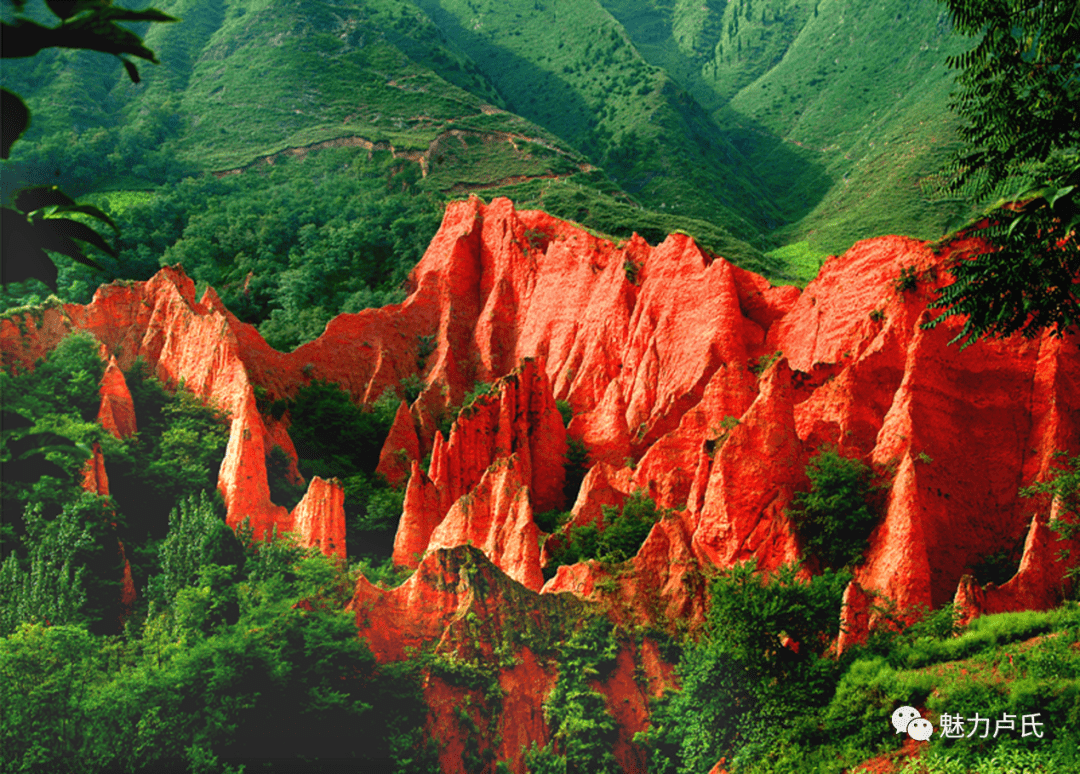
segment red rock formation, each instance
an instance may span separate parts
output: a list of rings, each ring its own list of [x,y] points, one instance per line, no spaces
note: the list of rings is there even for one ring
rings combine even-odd
[[[430,545],[451,546],[476,540],[476,544],[490,546],[496,552],[488,555],[497,562],[513,561],[502,568],[530,586],[539,587],[538,551],[530,548],[506,544],[503,531],[527,529],[520,521],[524,515],[531,526],[531,514],[560,506],[564,476],[563,459],[566,450],[565,431],[541,365],[532,360],[527,360],[514,372],[496,382],[493,393],[481,397],[463,410],[444,445],[438,435],[432,454],[430,477],[423,475],[415,464],[406,493],[403,515],[395,541],[394,563],[415,568],[419,557]],[[505,469],[513,474],[490,475],[493,464],[505,462],[513,455],[514,462]],[[486,478],[480,503],[461,502],[462,497],[470,496]],[[456,504],[461,504],[445,527],[440,526]]]
[[[249,517],[258,532],[297,525],[326,550],[341,550],[340,489],[316,481],[292,517],[270,501],[264,458],[276,444],[295,460],[285,423],[268,422],[256,409],[253,384],[272,400],[289,396],[316,377],[343,384],[356,402],[372,401],[407,377],[421,377],[425,388],[412,407],[400,406],[378,468],[389,480],[408,482],[394,561],[419,568],[411,581],[391,592],[360,583],[353,603],[362,630],[382,659],[400,658],[404,648],[429,642],[472,658],[472,642],[499,642],[502,621],[542,617],[576,593],[616,620],[672,626],[704,617],[702,568],[755,558],[764,570],[799,557],[800,546],[784,511],[805,480],[805,462],[827,444],[873,465],[892,490],[846,599],[847,639],[866,634],[871,594],[885,594],[903,608],[958,599],[969,613],[1048,606],[1059,597],[1064,570],[1049,522],[1061,506],[1019,496],[1020,489],[1051,476],[1057,450],[1080,455],[1080,347],[1077,336],[980,342],[962,350],[948,342],[960,329],[953,320],[929,331],[927,304],[946,280],[949,261],[982,249],[969,239],[936,256],[926,244],[897,236],[869,240],[830,260],[805,291],[776,287],[675,235],[653,248],[637,236],[618,246],[540,212],[516,212],[508,200],[450,204],[442,227],[409,279],[410,295],[400,305],[334,318],[320,338],[286,354],[272,350],[251,326],[236,321],[211,290],[196,302],[193,283],[177,269],[165,269],[148,282],[102,287],[88,306],[51,306],[36,314],[0,321],[3,364],[28,368],[73,328],[89,329],[124,368],[143,356],[158,376],[217,403],[232,419],[228,452],[218,477],[234,525]],[[586,442],[593,467],[574,506],[574,523],[585,523],[638,488],[678,514],[657,524],[636,557],[616,569],[590,563],[561,568],[538,597],[540,559],[532,513],[561,506],[566,434]],[[553,680],[542,653],[519,650],[520,665],[500,672],[500,680],[536,679],[543,689],[522,693],[512,717],[526,735],[501,727],[511,755],[548,732],[536,710]],[[480,552],[531,590],[480,598],[468,581],[463,558]],[[1019,571],[998,589],[971,576],[984,556],[1017,548]],[[445,438],[436,426],[478,381],[495,382],[497,389],[466,410]],[[433,705],[450,707],[463,690],[436,676],[428,686]],[[568,400],[575,416],[564,431],[554,399]],[[622,719],[627,727],[640,723],[633,700]],[[457,720],[433,708],[433,729]],[[896,282],[906,268],[918,281],[906,290]],[[758,376],[764,355],[782,354]],[[619,754],[630,766],[636,753],[624,745]],[[424,472],[417,461],[430,452],[432,465]],[[508,579],[485,565],[485,577]]]
[[[625,626],[649,625],[661,628],[670,627],[673,622],[684,622],[694,628],[704,622],[705,614],[706,585],[701,563],[691,547],[692,526],[688,523],[688,514],[684,513],[661,521],[655,525],[636,556],[622,567],[612,568],[595,561],[560,566],[554,576],[543,587],[543,593],[571,592],[576,596],[596,603],[615,621]]]
[[[132,397],[123,374],[114,357],[110,357],[100,385],[101,403],[97,419],[98,423],[117,438],[127,438],[137,431],[135,411]]]
[[[103,455],[99,444],[95,442],[92,449],[92,455],[83,466],[83,479],[82,486],[84,490],[102,496],[109,496],[109,484]]]
[[[325,555],[336,555],[344,560],[346,556],[344,498],[344,492],[339,481],[335,478],[327,482],[316,476],[311,481],[304,497],[291,513],[291,530],[297,535],[299,544],[305,547],[317,547]]]
[[[412,463],[420,459],[420,449],[414,421],[407,405],[403,400],[398,408],[388,436],[380,452],[380,457],[376,472],[384,477],[388,483],[396,487],[406,483],[410,475]]]
[[[713,463],[693,537],[694,550],[711,563],[726,567],[755,556],[762,571],[770,571],[783,564],[797,560],[799,548],[785,510],[790,505],[795,491],[805,480],[806,455],[795,428],[790,369],[782,359],[773,365],[763,377],[760,394],[737,424],[732,424],[725,438],[717,440]]]
[[[195,300],[194,283],[178,268],[165,268],[147,282],[121,283],[100,287],[90,305],[52,305],[37,314],[0,321],[0,338],[5,366],[28,368],[74,329],[90,331],[102,344],[105,352],[114,353],[117,367],[130,367],[138,357],[144,359],[158,378],[172,386],[181,384],[203,400],[213,403],[231,416],[228,450],[219,475],[219,486],[228,507],[228,522],[234,527],[249,518],[258,538],[274,526],[285,530],[291,525],[287,509],[271,504],[266,477],[265,456],[279,438],[269,433],[257,410],[236,330],[247,333],[223,307],[210,288],[201,302]],[[134,427],[133,416],[126,411],[130,400],[115,368],[108,368],[103,383],[102,420],[120,428]],[[290,442],[280,444],[294,460],[296,455]]]
[[[468,494],[458,499],[432,533],[427,550],[466,544],[476,546],[510,577],[536,592],[543,584],[540,562],[539,531],[534,523],[528,488],[519,471],[521,464],[516,454],[496,460],[484,473],[478,485]]]
[[[360,578],[349,608],[356,616],[358,628],[380,662],[400,660],[409,648],[433,647],[436,655],[425,688],[429,735],[444,742],[439,758],[445,774],[462,771],[466,741],[477,750],[490,749],[515,772],[524,772],[522,751],[535,742],[543,748],[551,739],[542,706],[561,676],[555,644],[566,640],[586,616],[598,612],[569,594],[537,594],[508,578],[476,548],[460,546],[452,549],[434,549],[424,558],[414,575],[396,589],[381,589]],[[602,679],[591,681],[591,688],[601,693],[619,728],[614,754],[625,771],[642,770],[642,751],[631,743],[634,734],[647,726],[649,699],[673,685],[672,668],[661,660],[655,644],[647,639],[638,647],[628,640],[621,642],[613,670]],[[499,689],[499,699],[455,679],[454,669],[439,664],[473,664],[492,675]],[[462,725],[461,712],[470,715],[469,728]]]
[[[1051,560],[1046,524],[1049,504],[1038,514],[1018,494],[1020,487],[1045,478],[1053,450],[1076,452],[1080,406],[1074,338],[978,342],[964,351],[949,343],[961,326],[952,320],[931,331],[922,329],[928,302],[947,276],[943,267],[956,255],[979,251],[977,242],[961,242],[940,258],[912,239],[885,238],[861,243],[843,257],[829,261],[789,314],[770,331],[769,342],[785,352],[793,367],[807,373],[795,413],[799,437],[812,448],[831,441],[845,453],[872,460],[892,481],[886,514],[872,536],[870,550],[855,579],[862,588],[887,595],[903,610],[920,604],[937,606],[948,600],[961,582],[958,601],[984,611],[1050,606],[1059,596],[1063,566]],[[971,578],[960,581],[984,556],[1016,546],[1027,535],[1021,572],[1004,589],[978,589]],[[894,282],[903,266],[911,266],[919,278],[918,287],[903,291]],[[848,622],[867,619],[853,597]]]

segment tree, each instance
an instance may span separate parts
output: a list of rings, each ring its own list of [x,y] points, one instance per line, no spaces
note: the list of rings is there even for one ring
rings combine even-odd
[[[872,469],[860,460],[841,457],[834,449],[825,449],[809,460],[805,473],[811,482],[810,492],[797,492],[788,512],[809,552],[817,557],[822,566],[836,569],[858,563],[869,544],[869,537],[877,520]]]
[[[2,284],[37,278],[56,291],[57,270],[46,251],[64,254],[79,263],[101,269],[99,265],[85,254],[82,242],[94,246],[115,258],[117,253],[98,232],[81,222],[58,215],[77,213],[94,218],[117,230],[115,223],[97,207],[80,205],[54,186],[25,189],[14,198],[13,207],[2,207]],[[29,57],[49,47],[86,49],[112,54],[120,58],[133,83],[140,81],[136,65],[122,55],[135,56],[157,64],[154,53],[143,45],[140,36],[120,26],[117,22],[169,22],[177,20],[155,9],[131,10],[111,5],[113,0],[44,0],[49,9],[61,22],[56,27],[48,27],[20,15],[2,24],[2,57],[7,58]],[[12,146],[30,124],[30,112],[19,97],[6,89],[0,89],[0,112],[3,116],[0,135],[0,158],[8,159]],[[25,0],[6,0],[21,15]]]
[[[950,60],[950,65],[961,70],[951,106],[965,122],[959,132],[966,145],[952,160],[952,189],[982,200],[1006,194],[964,232],[980,234],[990,244],[988,253],[960,260],[952,268],[954,282],[943,288],[932,306],[947,310],[928,325],[932,327],[953,314],[969,316],[959,336],[966,346],[979,337],[1003,337],[1019,332],[1030,338],[1045,330],[1059,336],[1080,323],[1080,250],[1074,229],[1080,222],[1080,11],[1076,0],[944,0],[952,15],[955,29],[966,36],[982,36],[975,48]]]

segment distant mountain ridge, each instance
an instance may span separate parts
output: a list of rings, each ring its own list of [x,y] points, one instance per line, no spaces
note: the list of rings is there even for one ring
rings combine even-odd
[[[952,79],[944,57],[959,50],[944,9],[936,0],[886,0],[867,6],[845,0],[572,0],[363,0],[347,2],[163,0],[152,4],[183,21],[141,30],[163,64],[143,67],[143,84],[131,86],[114,59],[88,52],[53,51],[6,66],[5,82],[27,99],[35,120],[15,153],[15,176],[42,183],[70,147],[73,130],[83,145],[97,128],[128,133],[129,144],[109,151],[118,161],[107,174],[79,178],[84,190],[148,189],[186,172],[239,170],[259,160],[340,141],[381,148],[417,163],[421,188],[454,194],[489,190],[566,217],[593,218],[601,208],[635,207],[650,238],[685,227],[714,249],[729,244],[737,261],[800,239],[814,255],[841,251],[858,238],[893,232],[935,238],[962,206],[939,201],[935,176],[954,139],[946,102]],[[757,267],[780,279],[810,279],[812,269],[758,261]],[[162,159],[140,165],[139,149],[149,146]],[[719,236],[710,238],[694,220],[710,224]]]

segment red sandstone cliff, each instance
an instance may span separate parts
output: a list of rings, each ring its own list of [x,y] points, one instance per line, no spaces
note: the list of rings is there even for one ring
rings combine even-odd
[[[419,568],[411,581],[389,592],[360,581],[353,604],[362,632],[382,660],[399,659],[405,646],[430,643],[466,658],[466,623],[476,621],[488,646],[501,641],[494,630],[517,615],[542,619],[571,592],[620,622],[666,625],[704,617],[703,568],[755,558],[766,569],[797,558],[801,547],[784,512],[796,491],[806,486],[805,463],[826,444],[871,463],[892,483],[886,507],[846,598],[847,641],[865,633],[867,592],[887,594],[903,607],[957,600],[968,614],[1053,605],[1060,593],[1064,568],[1049,521],[1057,504],[1020,497],[1019,490],[1050,475],[1057,451],[1080,454],[1080,338],[984,341],[963,350],[949,343],[960,327],[952,321],[924,330],[934,289],[946,281],[949,262],[980,247],[966,241],[937,256],[922,242],[893,236],[869,240],[830,260],[807,289],[776,288],[675,234],[654,248],[636,237],[618,246],[540,212],[516,212],[506,199],[485,205],[474,199],[449,205],[442,227],[409,280],[410,294],[402,304],[334,318],[321,338],[283,355],[225,310],[211,289],[196,302],[193,283],[174,267],[148,281],[102,287],[91,304],[48,308],[37,318],[0,322],[3,361],[27,367],[75,327],[91,331],[124,368],[141,355],[168,383],[179,383],[227,411],[232,421],[228,451],[218,478],[232,525],[249,516],[257,531],[292,528],[326,552],[345,550],[341,489],[317,479],[292,515],[270,501],[264,459],[275,444],[294,454],[284,426],[258,414],[252,387],[258,384],[271,399],[289,396],[314,377],[338,382],[359,402],[373,400],[408,376],[420,376],[425,388],[413,406],[400,406],[380,461],[379,472],[408,486],[394,553],[397,562]],[[540,594],[542,553],[534,513],[571,505],[577,524],[596,519],[602,505],[618,505],[637,488],[675,512],[655,526],[638,554],[616,572],[592,562],[561,568]],[[555,676],[537,653],[523,647],[499,674],[513,726],[496,724],[508,754],[548,733],[538,709]],[[560,502],[566,437],[585,441],[593,466],[574,504]],[[1017,574],[1000,588],[976,585],[970,573],[982,557],[1023,545]],[[461,733],[451,709],[464,693],[435,674],[428,685],[434,734]],[[446,438],[435,428],[477,382],[495,382],[492,391],[458,416]],[[110,382],[101,422],[126,423],[120,384]],[[487,578],[501,591],[490,597],[462,577],[464,556]],[[919,287],[902,292],[894,282],[906,266],[919,273]],[[634,702],[619,718],[629,729],[643,722]],[[564,431],[555,400],[567,400],[575,415]],[[444,771],[460,768],[460,755],[452,751],[444,753]],[[634,763],[625,735],[621,761]]]
[[[601,611],[569,594],[536,594],[499,571],[478,547],[459,546],[452,549],[433,549],[406,582],[394,589],[377,588],[361,576],[348,609],[354,613],[361,636],[366,637],[380,662],[403,659],[407,649],[427,646],[435,650],[425,687],[429,734],[443,744],[439,759],[445,772],[461,771],[466,747],[495,752],[494,760],[506,761],[513,772],[524,772],[523,751],[535,741],[541,747],[550,741],[551,731],[542,706],[561,677],[557,643],[565,642],[585,618]],[[638,642],[623,636],[614,665],[590,683],[590,688],[603,695],[620,729],[613,751],[624,771],[641,771],[644,766],[643,752],[632,743],[633,734],[647,727],[648,701],[674,684],[671,667],[664,663],[654,642],[646,636]],[[480,688],[470,676],[481,672],[474,665],[496,665],[494,682]]]
[[[121,370],[143,357],[159,380],[174,387],[180,384],[200,398],[223,409],[230,418],[230,433],[226,455],[217,480],[228,509],[228,523],[235,527],[248,517],[258,537],[275,525],[284,530],[294,527],[287,509],[271,503],[266,473],[266,456],[278,441],[280,428],[270,427],[257,411],[252,385],[240,354],[242,338],[233,329],[243,327],[223,309],[212,288],[197,302],[193,282],[178,268],[166,268],[145,283],[117,283],[100,288],[89,305],[51,305],[39,315],[27,315],[21,320],[6,319],[0,322],[0,349],[4,366],[29,368],[73,329],[87,330],[102,343],[103,352],[115,353],[102,380],[99,419],[104,427],[120,436],[136,430],[137,420]],[[309,491],[307,513],[319,515],[302,519],[297,535],[304,546],[320,542],[325,553],[332,552],[324,535],[335,535],[333,550],[344,554],[344,516],[340,498],[314,505]]]

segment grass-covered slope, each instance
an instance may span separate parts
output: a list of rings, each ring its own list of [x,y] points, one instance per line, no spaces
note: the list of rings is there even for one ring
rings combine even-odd
[[[143,66],[143,83],[132,86],[114,58],[82,52],[52,51],[5,66],[5,85],[24,96],[33,114],[32,130],[16,147],[7,183],[42,182],[58,165],[62,183],[75,179],[75,189],[152,186],[192,171],[227,171],[280,152],[344,138],[393,149],[417,163],[449,132],[471,132],[485,140],[477,145],[502,144],[496,153],[479,153],[463,162],[462,181],[444,168],[438,187],[448,188],[457,183],[500,182],[507,173],[555,175],[579,170],[580,156],[550,133],[503,110],[501,98],[469,59],[454,49],[419,8],[396,0],[327,3],[305,0],[272,3],[259,0],[234,0],[224,4],[193,0],[165,0],[155,5],[182,21],[146,28],[146,43],[157,52],[161,66]],[[164,144],[184,167],[172,170],[138,164]],[[72,146],[85,148],[87,158],[72,166]],[[114,138],[95,140],[94,134],[115,129]],[[78,166],[97,167],[86,174],[75,174]],[[512,141],[520,137],[533,142],[523,146]]]
[[[484,71],[515,112],[559,135],[599,165],[626,191],[647,207],[708,220],[745,239],[755,237],[775,223],[779,214],[742,157],[697,102],[664,71],[644,59],[621,24],[595,0],[576,0],[572,3],[519,0],[416,0],[452,41],[463,49]]]
[[[786,225],[773,235],[783,244],[806,239],[816,252],[839,252],[859,239],[886,233],[901,233],[924,238],[939,236],[960,205],[940,202],[935,195],[937,174],[954,142],[954,126],[947,104],[954,74],[945,66],[946,57],[961,50],[943,6],[935,0],[885,0],[871,4],[834,0],[652,0],[642,3],[625,0],[603,0],[605,6],[622,22],[645,57],[680,80],[740,149],[778,208]]]
[[[678,96],[695,110],[673,110],[665,94],[675,94],[670,79],[638,57],[615,22],[594,2],[586,8],[603,23],[612,54],[591,46],[588,26],[569,38],[573,61],[592,77],[555,90],[545,82],[516,81],[515,108],[540,98],[549,128],[514,113],[498,87],[506,87],[507,61],[479,68],[452,33],[446,34],[415,4],[402,0],[360,0],[352,2],[163,0],[155,6],[181,20],[175,24],[143,25],[139,30],[162,64],[141,66],[142,83],[131,84],[115,58],[89,52],[52,50],[5,66],[5,85],[24,96],[33,114],[33,125],[3,169],[5,194],[25,184],[59,183],[70,194],[154,190],[164,195],[186,176],[251,171],[328,148],[356,147],[354,160],[337,171],[348,176],[384,175],[383,151],[403,162],[393,186],[445,197],[493,189],[532,206],[530,183],[567,181],[589,204],[556,210],[597,230],[624,237],[639,229],[656,241],[672,230],[686,230],[736,260],[751,259],[764,268],[760,251],[730,234],[724,223],[746,239],[757,238],[759,229],[716,204],[716,195],[733,199],[723,159],[690,163],[678,158],[704,154],[723,141],[707,118],[681,91]],[[647,96],[654,109],[640,116],[629,98],[619,101],[620,118],[604,131],[621,131],[623,143],[605,144],[590,134],[597,93],[606,92],[613,79]],[[648,187],[668,193],[652,197],[653,212],[645,212],[627,190]],[[622,189],[597,164],[636,169]],[[702,147],[668,153],[666,139],[685,136]],[[752,191],[737,197],[746,209],[768,199]],[[622,131],[646,119],[656,124],[645,135]],[[55,23],[40,3],[25,6],[44,23]],[[571,108],[578,111],[566,121],[547,120]],[[481,48],[470,52],[490,60],[492,51]],[[603,150],[585,156],[578,148]]]

